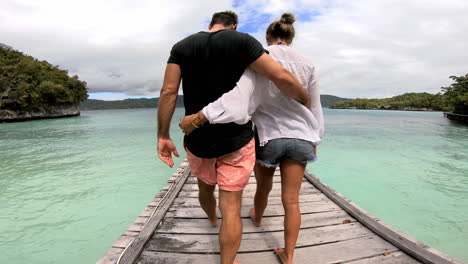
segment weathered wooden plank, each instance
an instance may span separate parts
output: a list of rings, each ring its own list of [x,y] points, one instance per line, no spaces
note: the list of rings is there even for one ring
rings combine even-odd
[[[124,248],[128,246],[134,239],[139,233],[140,232],[135,232],[127,231],[121,236],[120,236],[118,240],[113,243],[112,247],[119,248]]]
[[[120,255],[123,251],[125,249],[121,248],[117,248],[111,247],[97,262],[97,264],[115,264]]]
[[[171,207],[173,208],[182,207],[196,207],[200,206],[198,198],[192,197],[177,197],[174,201]],[[300,195],[299,200],[300,203],[311,202],[330,201],[328,197],[321,193],[314,193],[308,194]],[[272,196],[274,197],[269,197],[268,202],[269,205],[282,204],[281,197],[279,196]],[[253,201],[252,197],[247,197],[243,196],[242,201],[242,206],[253,206]]]
[[[161,202],[154,215],[150,215],[151,219],[146,223],[144,227],[141,231],[129,245],[122,255],[119,263],[124,264],[133,264],[139,257],[145,245],[151,237],[157,227],[165,215],[171,204],[179,192],[182,188],[186,180],[190,173],[190,169],[186,168],[174,183],[173,189],[168,190],[168,195],[163,197]]]
[[[198,185],[194,184],[187,184],[185,185],[184,185],[181,191],[182,192],[198,192]],[[301,187],[301,193],[307,191],[313,191],[318,192],[318,191],[313,185],[309,184],[302,184]],[[250,184],[245,187],[244,192],[255,192],[257,187],[256,184]],[[281,184],[277,183],[274,183],[272,188],[272,192],[279,191],[281,191]]]
[[[317,177],[313,176],[310,172],[306,171],[305,176],[313,185],[325,194],[333,201],[351,215],[368,228],[406,253],[418,260],[426,264],[450,264],[451,262],[446,259],[423,248],[406,238],[406,236],[402,236],[396,233],[384,226],[378,221],[375,221],[374,217],[367,213],[362,211],[350,204],[348,200],[325,184],[320,181]]]
[[[197,178],[195,177],[189,177],[186,184],[197,184]],[[277,183],[281,182],[281,177],[279,176],[273,176],[273,182]],[[255,177],[251,176],[249,180],[249,184],[256,184],[256,181]],[[306,181],[305,178],[304,181]]]
[[[152,251],[175,252],[196,252],[219,253],[218,235],[169,234],[162,234],[156,233],[148,243],[146,249]],[[334,242],[346,240],[361,237],[373,235],[369,230],[358,223],[349,223],[351,224],[320,227],[301,230],[297,243],[297,247],[301,247]],[[268,250],[283,245],[283,231],[278,232],[258,233],[250,233],[242,235],[242,241],[238,252],[251,252]]]
[[[206,218],[206,215],[203,210],[199,207],[182,207],[180,208],[170,208],[167,213],[165,217],[190,218]],[[324,201],[322,202],[315,202],[301,203],[300,206],[302,214],[311,213],[315,213],[332,211],[341,210],[337,205],[331,202]],[[284,210],[282,205],[269,205],[265,211],[264,216],[280,216],[284,215]],[[249,217],[249,209],[252,207],[245,206],[241,206],[241,217]],[[218,209],[218,214],[220,217],[220,213]]]
[[[275,171],[273,176],[280,176],[281,174],[279,169],[278,167]],[[252,172],[250,175],[250,177],[255,177],[255,175],[253,171]],[[193,177],[197,177],[195,175],[191,173],[191,176],[190,174],[189,178]]]
[[[341,263],[351,261],[355,259],[375,256],[396,251],[395,247],[376,236],[371,236],[327,244],[322,244],[315,246],[296,248],[295,260],[294,264],[314,264]],[[166,252],[145,251],[138,261],[143,264],[149,263],[168,264],[183,264],[187,263],[194,264],[201,264],[210,263],[219,264],[219,255],[215,254],[189,254]],[[267,251],[259,252],[240,253],[236,256],[242,264],[247,264],[280,263],[278,259],[271,249]]]
[[[171,218],[167,217],[156,231],[158,233],[174,233],[197,234],[218,234],[219,230],[219,227],[212,227],[210,223],[207,219],[187,219]],[[306,214],[302,215],[301,229],[308,228],[343,224],[343,220],[349,220],[351,223],[356,221],[348,215],[348,214],[341,210],[342,211],[335,211],[312,214]],[[262,227],[255,227],[249,218],[243,218],[243,233],[263,232],[282,231],[284,227],[284,216],[278,216],[274,217],[266,217],[262,219]]]
[[[355,261],[348,262],[348,263],[357,264],[417,264],[422,263],[412,258],[406,254],[400,251],[399,251],[389,254],[379,255],[379,256],[362,259]]]
[[[336,243],[327,244],[313,247],[301,248],[296,250],[297,252],[295,257],[296,261],[295,263],[342,263],[373,256],[391,253],[397,251],[398,249],[388,242],[373,234],[372,236],[359,238]]]
[[[198,189],[197,185],[193,184],[189,184],[191,185],[186,185],[184,190],[183,190],[179,193],[178,197],[198,197]],[[320,193],[320,191],[310,184],[306,183],[304,183],[301,187],[300,195],[315,193]],[[256,185],[249,185],[244,189],[243,193],[243,197],[254,197],[256,189]],[[281,188],[280,184],[273,184],[273,187],[270,193],[269,197],[281,196]],[[214,191],[215,197],[218,197],[219,195],[218,191]],[[191,187],[188,186],[193,186]]]

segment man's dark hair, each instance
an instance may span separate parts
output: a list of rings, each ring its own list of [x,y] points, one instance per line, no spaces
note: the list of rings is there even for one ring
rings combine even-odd
[[[221,24],[226,27],[229,26],[238,24],[238,18],[237,14],[232,11],[226,11],[222,12],[218,12],[214,14],[210,23],[210,27],[214,26],[216,24]]]

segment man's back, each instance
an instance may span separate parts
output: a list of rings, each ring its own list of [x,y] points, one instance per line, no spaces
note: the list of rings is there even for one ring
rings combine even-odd
[[[264,49],[259,42],[249,35],[231,30],[222,30],[214,32],[199,32],[188,37],[174,45],[168,63],[174,63],[179,65],[181,69],[186,115],[196,113],[209,103],[217,99],[234,87],[246,68],[254,61],[264,53]],[[209,158],[230,153],[244,146],[253,136],[251,123],[240,125],[232,123],[220,125],[206,125],[186,137],[185,144],[191,152],[200,157]]]
[[[179,64],[182,72],[182,80],[186,112],[186,115],[195,113],[202,109],[204,106],[220,97],[221,95],[235,87],[236,83],[244,72],[245,68],[263,54],[264,50],[259,42],[247,34],[225,29],[214,32],[200,32],[192,35],[175,44],[171,52],[171,56],[168,62]]]

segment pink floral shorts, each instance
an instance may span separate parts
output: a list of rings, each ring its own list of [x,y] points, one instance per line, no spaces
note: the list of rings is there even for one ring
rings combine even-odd
[[[216,158],[200,158],[194,155],[186,148],[188,162],[193,174],[199,179],[207,184],[212,185],[218,184],[220,189],[226,191],[242,191],[248,183],[250,176],[255,164],[255,140],[253,139],[239,150]]]

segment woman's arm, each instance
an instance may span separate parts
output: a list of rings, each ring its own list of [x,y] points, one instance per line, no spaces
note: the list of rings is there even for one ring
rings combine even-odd
[[[319,135],[320,141],[316,142],[314,142],[314,144],[318,145],[323,138],[324,132],[324,121],[323,112],[320,99],[320,91],[318,81],[318,76],[316,71],[314,67],[310,78],[308,86],[308,91],[311,98],[311,104],[310,109],[317,121],[319,126]]]
[[[220,98],[204,107],[201,111],[196,114],[184,117],[184,119],[178,124],[186,134],[190,134],[195,129],[207,122],[212,124],[223,123],[229,123],[233,122],[239,124],[245,124],[250,120],[253,107],[251,106],[256,103],[252,95],[254,87],[255,87],[256,73],[252,70],[248,68],[241,77],[236,86],[230,91],[222,95]]]

